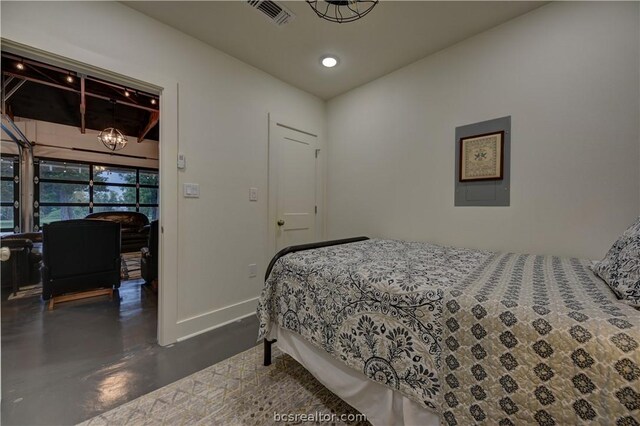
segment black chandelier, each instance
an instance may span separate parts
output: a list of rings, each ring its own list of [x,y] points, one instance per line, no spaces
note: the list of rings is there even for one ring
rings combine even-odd
[[[307,0],[307,2],[319,17],[332,22],[342,23],[355,21],[363,17],[370,12],[379,0]]]

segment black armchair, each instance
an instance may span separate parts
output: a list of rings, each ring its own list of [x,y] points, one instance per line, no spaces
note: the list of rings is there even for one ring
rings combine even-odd
[[[150,227],[147,247],[143,247],[141,250],[141,274],[146,283],[151,284],[158,279],[158,234],[159,222],[156,220],[151,222]]]
[[[19,287],[32,284],[36,284],[41,280],[40,272],[42,256],[40,252],[40,244],[42,237],[42,233],[22,233],[18,234],[10,234],[2,237],[0,246],[9,248],[13,254],[7,262],[2,263],[2,287],[11,287],[14,294],[18,291]]]
[[[69,293],[77,293],[77,295],[60,297],[58,301],[69,300],[103,294],[111,294],[113,288],[119,288],[121,260],[120,253],[120,224],[115,222],[80,219],[54,222],[43,226],[43,299],[52,301],[62,295]],[[97,288],[109,289],[84,294],[78,293]],[[50,308],[54,307],[51,302]]]

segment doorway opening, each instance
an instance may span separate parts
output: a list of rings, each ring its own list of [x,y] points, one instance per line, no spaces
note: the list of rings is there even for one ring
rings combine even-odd
[[[74,63],[47,62],[41,58],[2,50],[2,121],[0,219],[1,244],[12,254],[2,265],[0,301],[2,314],[3,366],[3,403],[12,392],[24,392],[25,377],[37,377],[44,382],[79,380],[110,363],[158,345],[159,286],[160,152],[160,90],[89,67],[85,69]],[[109,139],[109,129],[117,129],[127,139]],[[110,392],[105,383],[103,403],[110,405]],[[100,390],[100,380],[97,376],[91,386]],[[61,371],[61,361],[67,366]]]

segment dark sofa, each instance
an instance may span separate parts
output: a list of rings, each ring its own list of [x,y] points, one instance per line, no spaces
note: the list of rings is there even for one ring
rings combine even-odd
[[[43,299],[48,300],[53,296],[84,291],[99,288],[119,288],[120,284],[121,261],[120,252],[120,225],[116,222],[80,219],[55,222],[43,226],[43,266],[42,270],[43,284]]]
[[[146,215],[138,212],[126,212],[115,211],[111,212],[102,212],[89,214],[85,219],[103,220],[116,222],[120,224],[121,228],[121,253],[137,252],[147,245],[148,237],[148,229],[149,221]]]

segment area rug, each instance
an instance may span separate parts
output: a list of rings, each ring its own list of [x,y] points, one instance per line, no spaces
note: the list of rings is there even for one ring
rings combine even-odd
[[[34,285],[21,287],[16,293],[15,295],[12,293],[9,295],[7,300],[23,299],[24,298],[37,297],[41,296],[42,292],[42,285],[43,284],[39,283]]]
[[[125,253],[121,254],[121,280],[135,280],[141,278],[141,252],[132,252],[130,253]]]
[[[278,419],[283,419],[282,424],[302,424],[302,415],[309,416],[306,420],[315,420],[309,424],[370,425],[365,421],[348,421],[359,415],[357,411],[328,390],[321,384],[297,362],[274,347],[273,364],[267,368],[262,365],[262,344],[100,415],[81,423],[85,426],[160,425],[261,425],[278,423]]]

